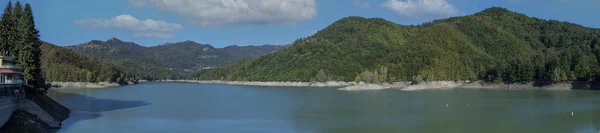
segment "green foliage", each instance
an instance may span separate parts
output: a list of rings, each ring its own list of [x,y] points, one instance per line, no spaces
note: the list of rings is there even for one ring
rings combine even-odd
[[[24,32],[26,32],[27,31],[30,24],[30,23],[27,22],[29,18],[30,17],[25,16],[23,9],[20,2],[18,1],[17,1],[13,9],[12,16],[13,25],[17,27],[13,30],[15,30],[16,36],[13,43],[9,45],[11,54],[15,56],[20,55],[19,52],[21,51],[21,47],[23,47],[25,41],[30,41],[33,39],[31,38],[24,38],[26,37]],[[16,62],[20,62],[20,58],[16,58]],[[28,39],[30,40],[25,40]]]
[[[105,62],[90,56],[84,55],[65,48],[59,47],[45,42],[41,47],[42,52],[41,63],[43,75],[45,76],[48,81],[60,81],[65,82],[69,81],[74,82],[119,82],[119,79],[136,79],[136,77],[126,71],[125,70],[110,63]]]
[[[418,76],[414,76],[411,81],[417,83],[423,82],[423,77],[420,75],[416,75]]]
[[[372,83],[376,82],[377,76],[377,74],[367,70],[365,72],[364,70],[361,74],[360,72],[360,77],[362,80],[363,81],[367,83]]]
[[[319,82],[323,82],[328,81],[328,77],[325,72],[324,70],[319,70],[317,73],[316,77],[315,78],[316,81]]]
[[[348,17],[339,20],[310,37],[297,39],[290,47],[256,59],[218,68],[199,75],[199,79],[213,79],[218,76],[231,77],[226,79],[236,80],[236,77],[244,77],[249,80],[264,81],[308,81],[314,77],[314,73],[323,70],[334,76],[345,76],[346,81],[351,80],[358,72],[360,80],[370,82],[397,80],[411,80],[417,82],[424,80],[484,80],[498,82],[528,82],[532,81],[551,82],[561,82],[573,80],[588,80],[594,77],[600,77],[600,30],[589,28],[566,22],[533,18],[501,8],[494,7],[472,15],[439,20],[415,26],[408,26],[400,25],[381,19],[369,19],[358,17]],[[382,71],[379,65],[387,67],[387,71]],[[364,70],[376,70],[372,72]]]
[[[355,79],[354,80],[355,83],[360,83],[362,81],[360,77],[360,75],[356,75]]]
[[[21,26],[19,26],[20,30],[20,41],[17,52],[13,52],[18,54],[18,60],[23,69],[23,76],[29,83],[35,87],[41,87],[45,84],[45,80],[42,74],[41,66],[40,62],[41,54],[41,48],[42,43],[39,38],[39,31],[35,28],[35,24],[32,10],[30,5],[26,4],[22,15],[19,22]]]
[[[388,68],[384,66],[380,66],[378,70],[377,76],[378,74],[377,81],[380,82],[385,82],[389,81],[388,78],[389,74],[388,76]]]
[[[96,77],[94,72],[92,72],[88,71],[86,77],[86,81],[89,82],[96,82]]]
[[[13,14],[12,1],[9,1],[2,15],[2,19],[0,21],[0,55],[4,56],[9,55],[11,50],[10,46],[17,42],[16,40],[18,33],[17,35],[16,19]]]

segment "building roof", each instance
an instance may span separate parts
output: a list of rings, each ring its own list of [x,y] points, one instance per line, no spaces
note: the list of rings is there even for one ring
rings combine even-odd
[[[0,68],[0,73],[17,73],[19,74],[23,72],[19,69],[21,68]]]

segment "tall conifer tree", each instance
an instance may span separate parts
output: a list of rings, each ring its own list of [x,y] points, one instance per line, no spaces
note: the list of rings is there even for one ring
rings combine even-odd
[[[20,63],[18,56],[19,56],[20,48],[24,40],[23,41],[24,37],[23,38],[22,33],[26,25],[23,21],[24,20],[23,18],[24,16],[23,9],[20,2],[18,1],[17,1],[14,6],[12,14],[13,19],[13,25],[14,27],[15,37],[13,41],[9,46],[10,52],[13,56],[17,57],[16,59],[15,57],[15,62]]]
[[[24,25],[21,34],[23,38],[23,44],[20,48],[19,60],[21,60],[21,64],[23,67],[24,77],[28,82],[28,84],[32,85],[37,88],[41,87],[45,84],[43,78],[41,74],[40,61],[41,52],[40,47],[42,42],[39,38],[39,31],[35,28],[35,24],[31,6],[26,3],[23,16],[21,21]]]
[[[10,49],[10,45],[15,42],[14,41],[16,37],[15,31],[14,18],[12,12],[13,8],[12,7],[12,3],[13,2],[9,1],[2,15],[2,19],[0,21],[0,55],[5,56],[11,54],[9,53]]]

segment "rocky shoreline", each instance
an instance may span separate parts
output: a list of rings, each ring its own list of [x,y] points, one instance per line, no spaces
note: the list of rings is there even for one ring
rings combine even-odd
[[[577,81],[560,83],[556,83],[544,85],[537,85],[533,82],[523,83],[491,83],[480,81],[433,81],[429,82],[423,82],[415,84],[411,82],[398,82],[391,84],[386,83],[382,84],[359,84],[338,89],[341,90],[368,90],[391,89],[395,89],[405,91],[427,90],[434,89],[454,89],[458,88],[469,89],[492,89],[515,90],[570,90],[574,89],[591,90],[596,90],[600,89],[600,83],[593,81]]]
[[[457,88],[472,89],[495,89],[518,90],[560,90],[583,89],[600,89],[600,82],[594,81],[577,81],[560,83],[556,83],[544,85],[537,85],[533,82],[523,83],[492,83],[481,81],[435,81],[415,83],[408,81],[389,83],[379,83],[375,84],[369,83],[361,83],[337,81],[317,82],[280,82],[272,81],[268,82],[252,81],[233,81],[211,80],[162,80],[154,82],[167,82],[186,83],[209,84],[223,84],[232,85],[255,86],[291,87],[341,87],[337,90],[351,91],[370,90],[377,90],[390,89],[406,91],[410,91],[436,89],[453,89]],[[128,82],[127,84],[123,84],[104,82],[90,83],[92,82],[51,82],[53,88],[108,88],[121,86],[131,84],[145,83],[150,81],[141,80],[137,82]]]
[[[392,89],[406,91],[426,90],[433,89],[453,89],[457,88],[472,89],[494,89],[517,90],[560,90],[583,89],[600,89],[600,83],[595,81],[577,81],[560,83],[556,83],[545,85],[537,85],[533,82],[525,83],[491,83],[480,81],[435,81],[416,83],[408,81],[403,82],[385,83],[373,84],[335,81],[321,82],[266,82],[244,81],[230,81],[212,80],[208,81],[196,80],[164,80],[163,82],[197,83],[202,84],[223,84],[234,85],[257,86],[272,86],[295,87],[342,87],[337,90],[353,91],[366,90],[375,90]]]
[[[210,80],[163,80],[159,82],[171,82],[188,83],[209,84],[223,84],[234,85],[255,86],[271,86],[292,87],[337,87],[350,86],[356,84],[352,82],[333,81],[323,82],[267,82],[245,81],[232,81]]]
[[[91,82],[50,82],[51,86],[53,89],[62,88],[102,88],[117,87],[122,85],[116,83],[102,82],[93,83]]]
[[[130,81],[130,82],[121,83],[111,82],[49,82],[49,83],[53,89],[73,88],[107,88],[118,87],[126,85],[130,85],[135,84],[149,82],[145,80],[139,80],[141,81],[134,82]]]

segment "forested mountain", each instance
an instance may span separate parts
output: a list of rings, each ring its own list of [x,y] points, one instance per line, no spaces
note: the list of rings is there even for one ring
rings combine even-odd
[[[47,81],[60,81],[67,82],[65,81],[80,82],[96,82],[107,81],[114,82],[124,80],[135,79],[135,77],[127,72],[123,69],[110,63],[104,62],[93,57],[78,53],[66,48],[47,43],[43,43],[41,46],[41,50],[42,54],[41,59],[42,71]]]
[[[124,42],[116,38],[111,38],[105,41],[95,40],[81,44],[67,47],[75,51],[103,59],[113,63],[126,69],[130,72],[143,78],[172,78],[185,77],[187,73],[197,70],[206,69],[227,64],[232,63],[244,58],[253,58],[268,54],[283,48],[287,47],[287,45],[274,45],[252,46],[232,46],[224,48],[216,48],[207,44],[201,44],[191,41],[187,41],[175,43],[168,43],[150,47],[146,47],[130,42]]]
[[[266,54],[272,53],[279,50],[289,46],[290,45],[272,45],[252,46],[243,46],[231,45],[233,46],[228,46],[219,50],[225,53],[226,53],[232,57],[237,60],[245,58],[256,58],[262,56]]]
[[[421,80],[481,80],[515,82],[534,81],[544,81],[555,82],[592,79],[599,76],[600,42],[600,30],[570,23],[534,18],[499,7],[493,7],[472,15],[444,19],[413,26],[400,25],[378,18],[347,17],[339,20],[310,37],[298,39],[290,47],[256,59],[201,72],[196,75],[200,79],[246,80],[257,81],[309,81],[342,80],[349,81],[360,80],[370,82]]]

